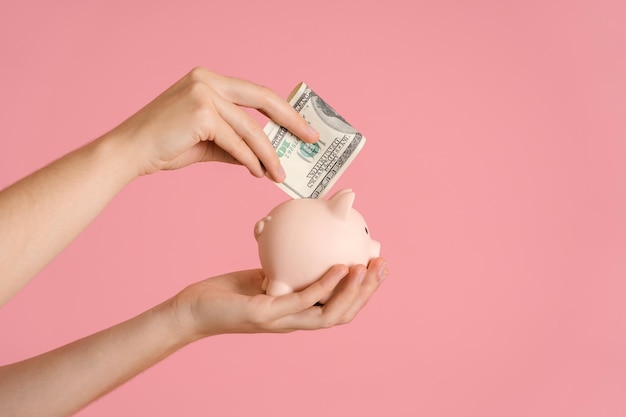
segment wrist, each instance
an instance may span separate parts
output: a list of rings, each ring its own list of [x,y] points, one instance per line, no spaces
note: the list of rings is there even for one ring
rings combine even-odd
[[[173,339],[178,340],[181,345],[187,345],[210,335],[202,331],[197,324],[193,314],[192,307],[193,303],[187,287],[173,297],[164,302],[162,305],[167,312]]]
[[[110,175],[117,175],[123,181],[127,183],[142,175],[142,171],[138,164],[139,158],[139,150],[134,142],[126,135],[118,129],[114,129],[94,141],[93,145],[97,147],[98,151],[106,158],[109,164]]]
[[[168,350],[175,351],[201,338],[195,330],[193,324],[189,321],[189,317],[181,307],[177,296],[176,295],[151,309],[151,314],[155,315],[160,328],[167,334],[166,340],[168,341]]]

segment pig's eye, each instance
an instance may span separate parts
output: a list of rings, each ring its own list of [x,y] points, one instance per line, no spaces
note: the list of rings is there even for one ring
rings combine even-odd
[[[369,236],[369,232],[367,227],[365,227],[365,231],[367,235],[368,234]]]

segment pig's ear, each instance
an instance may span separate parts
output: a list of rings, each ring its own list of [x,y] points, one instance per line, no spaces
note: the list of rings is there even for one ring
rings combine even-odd
[[[342,189],[333,195],[329,200],[329,204],[332,212],[341,219],[346,219],[352,207],[355,197],[355,193],[350,189]]]

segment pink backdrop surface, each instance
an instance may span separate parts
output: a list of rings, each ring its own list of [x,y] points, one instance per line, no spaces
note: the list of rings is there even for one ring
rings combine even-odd
[[[196,65],[266,84],[284,97],[301,80],[310,85],[369,139],[364,150],[334,188],[351,187],[357,192],[355,207],[365,216],[392,273],[354,323],[324,331],[284,335],[220,336],[200,341],[180,351],[80,412],[79,416],[248,416],[626,416],[626,7],[623,1],[387,1],[383,2],[183,1],[13,1],[0,5],[0,188],[114,127]],[[255,179],[240,167],[212,164],[140,178],[125,189],[75,242],[0,311],[0,364],[33,356],[132,317],[196,281],[225,272],[259,266],[252,226],[271,208],[288,197],[267,180]]]

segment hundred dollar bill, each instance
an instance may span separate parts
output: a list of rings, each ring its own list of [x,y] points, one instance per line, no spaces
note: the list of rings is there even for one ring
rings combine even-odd
[[[275,184],[293,198],[322,198],[352,162],[364,145],[366,139],[340,115],[304,83],[299,83],[290,94],[287,100],[320,134],[320,140],[313,144],[303,142],[284,128],[269,120],[264,129],[278,155],[286,174],[285,182]]]

